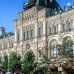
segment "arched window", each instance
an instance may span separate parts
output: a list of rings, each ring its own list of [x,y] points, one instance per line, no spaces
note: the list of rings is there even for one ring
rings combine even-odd
[[[30,31],[27,31],[27,38],[30,39]]]
[[[57,56],[57,52],[58,52],[56,47],[53,47],[51,50],[51,57],[56,57]]]
[[[66,24],[63,24],[63,30],[66,31]]]
[[[73,43],[70,37],[65,37],[63,40],[63,45],[64,47],[63,52],[64,54],[69,51],[69,54],[73,54]]]
[[[39,37],[42,37],[42,27],[39,27]]]
[[[72,22],[68,23],[68,29],[72,29],[72,23],[70,23]]]
[[[50,47],[50,51],[51,57],[57,57],[58,52],[57,47],[57,41],[52,41]]]
[[[49,33],[52,34],[52,28],[49,28]]]
[[[55,33],[59,32],[58,31],[58,26],[55,26],[54,29]]]
[[[31,32],[31,38],[34,38],[34,29],[32,29]]]

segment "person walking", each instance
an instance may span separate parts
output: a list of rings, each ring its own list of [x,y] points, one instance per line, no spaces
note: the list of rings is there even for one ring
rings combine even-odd
[[[11,74],[13,73],[8,70],[5,74]]]

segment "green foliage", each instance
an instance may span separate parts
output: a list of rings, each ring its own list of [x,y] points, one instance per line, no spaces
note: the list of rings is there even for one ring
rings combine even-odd
[[[42,54],[40,48],[38,51],[40,55]]]
[[[49,71],[50,72],[46,72],[43,74],[59,74],[57,72],[53,72]]]
[[[16,56],[18,55],[14,52],[13,52],[10,54],[8,66],[9,70],[13,71],[17,70],[21,70],[21,60],[20,62],[21,57],[20,56]]]
[[[38,52],[40,56],[42,56],[41,62],[43,63],[47,63],[46,62],[48,59],[46,55],[47,54],[44,54],[41,50],[40,48],[38,51]]]
[[[8,56],[6,55],[4,55],[4,59],[2,63],[2,69],[6,69],[7,71],[8,67]]]
[[[41,64],[42,63],[43,64],[47,63],[48,59],[46,55],[44,54],[42,54]]]
[[[70,39],[69,41],[68,38],[64,38],[63,41],[62,46],[61,44],[57,45],[57,48],[59,52],[58,51],[58,55],[59,55],[65,58],[69,58],[74,55],[70,53],[73,52],[73,48],[69,48],[73,45],[73,43]]]
[[[65,38],[63,39],[63,42],[62,45],[59,44],[59,45],[57,45],[57,48],[59,52],[58,53],[59,56],[60,56],[59,60],[65,58],[66,60],[65,60],[65,63],[63,64],[63,66],[66,66],[65,71],[66,69],[69,69],[68,71],[71,71],[72,68],[72,65],[73,65],[73,57],[74,57],[74,54],[73,54],[73,48],[72,48],[73,43],[71,39]],[[69,67],[69,68],[66,67]],[[70,66],[69,65],[70,65]],[[69,68],[70,68],[70,69]]]
[[[34,68],[34,63],[35,57],[33,53],[34,52],[30,50],[29,52],[28,50],[24,57],[22,63],[22,70],[29,71],[33,70]]]
[[[2,70],[2,60],[0,60],[0,70]]]

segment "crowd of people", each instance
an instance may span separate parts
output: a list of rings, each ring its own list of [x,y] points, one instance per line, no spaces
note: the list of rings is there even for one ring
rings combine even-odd
[[[18,71],[12,72],[9,70],[8,71],[2,70],[0,73],[1,74],[28,74],[26,72],[22,72]],[[33,72],[33,74],[43,74],[45,73],[41,70],[36,68]]]
[[[18,71],[16,72],[12,72],[8,70],[9,71],[2,70],[0,73],[1,74],[21,74],[23,73]]]

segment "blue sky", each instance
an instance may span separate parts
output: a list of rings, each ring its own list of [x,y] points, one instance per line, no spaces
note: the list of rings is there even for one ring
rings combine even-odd
[[[11,32],[9,31],[14,32],[14,25],[13,20],[17,19],[19,17],[18,14],[19,12],[23,11],[23,2],[27,2],[27,0],[0,0],[0,27],[5,27],[6,31],[7,32]],[[74,0],[57,0],[57,1],[62,8],[65,4],[65,7],[69,1],[70,3],[74,2]]]

